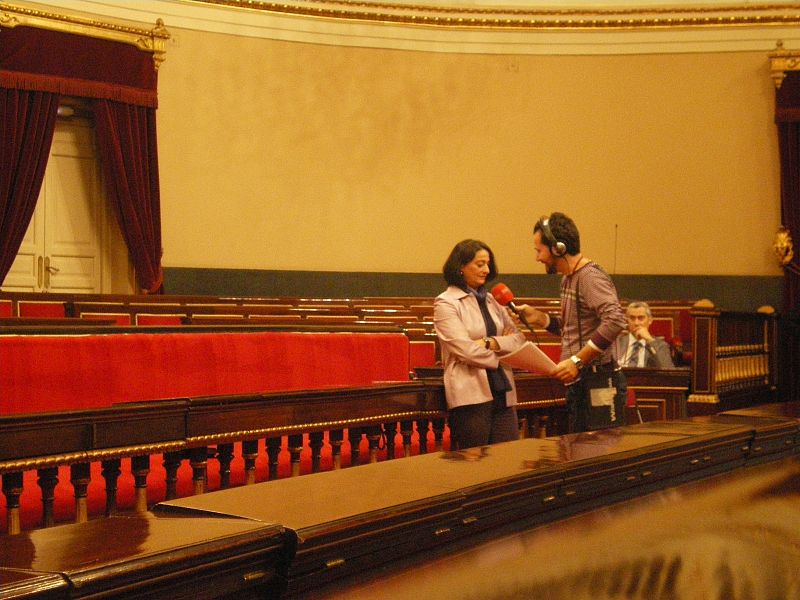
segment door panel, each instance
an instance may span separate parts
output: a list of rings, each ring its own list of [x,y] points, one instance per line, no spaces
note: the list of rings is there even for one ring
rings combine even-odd
[[[46,260],[45,286],[48,291],[94,292],[102,289],[101,273],[98,269],[102,229],[100,225],[102,208],[97,164],[94,156],[93,131],[88,127],[68,127],[61,130],[55,137],[47,172],[49,182],[47,198],[45,205],[45,234]]]
[[[30,292],[42,290],[43,282],[43,276],[42,265],[38,264],[39,258],[44,256],[45,249],[44,240],[44,219],[41,208],[47,185],[46,179],[42,186],[36,208],[17,255],[3,283],[2,289],[8,291],[23,291]]]

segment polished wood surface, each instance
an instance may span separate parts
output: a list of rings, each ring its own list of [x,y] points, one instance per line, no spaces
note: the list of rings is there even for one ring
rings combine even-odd
[[[40,600],[60,600],[68,598],[69,588],[68,582],[61,575],[54,573],[41,573],[25,570],[0,567],[0,597],[6,600],[29,600],[33,599]]]
[[[776,463],[738,470],[585,513],[546,527],[537,527],[444,555],[435,556],[394,570],[361,574],[301,597],[330,600],[416,597],[421,589],[430,597],[444,600],[467,599],[543,599],[552,600],[641,599],[668,598],[678,600],[747,598],[755,600],[800,598],[800,458],[794,457]]]
[[[585,590],[606,592],[620,576],[642,597],[684,598],[671,592],[691,583],[696,564],[702,564],[701,578],[714,579],[711,567],[728,566],[729,556],[719,552],[704,563],[706,546],[685,548],[684,525],[717,519],[704,535],[721,533],[739,543],[739,527],[740,497],[757,501],[754,512],[772,529],[766,538],[755,526],[748,529],[764,538],[745,538],[759,553],[783,533],[783,505],[772,506],[772,500],[790,498],[797,512],[799,418],[774,416],[797,408],[766,407],[757,414],[722,414],[538,439],[526,439],[456,452],[437,452],[343,470],[267,482],[159,503],[152,511],[42,529],[0,538],[0,597],[24,589],[25,598],[51,597],[60,587],[40,575],[57,574],[70,585],[64,598],[181,598],[189,599],[277,597],[407,597],[426,580],[415,575],[445,559],[436,572],[451,588],[424,588],[442,598],[509,596],[501,585],[529,574],[524,565],[557,564],[557,569],[539,569],[521,584],[521,598],[581,598]],[[709,502],[646,513],[634,520],[637,526],[629,531],[626,517],[609,536],[594,535],[604,524],[599,521],[561,539],[562,524],[552,528],[550,542],[542,546],[526,530],[580,514],[610,515],[608,506],[723,473],[744,472],[751,459],[767,474],[778,459],[791,458],[789,470],[764,484],[762,480]],[[498,552],[513,557],[511,573],[499,569],[480,575],[488,588],[446,568],[468,555],[490,562],[499,538],[517,540]],[[381,577],[412,564],[416,566],[412,577]],[[609,539],[621,545],[621,552],[600,552]],[[781,568],[795,565],[796,551]],[[524,552],[512,556],[521,539]],[[584,590],[584,574],[594,582]],[[682,492],[665,491],[668,500]]]
[[[232,518],[175,519],[159,517],[150,512],[92,520],[86,523],[60,526],[2,538],[0,545],[0,565],[5,569],[27,570],[32,572],[59,574],[70,587],[68,598],[127,597],[161,599],[183,598],[190,599],[219,598],[236,592],[241,597],[258,597],[279,584],[275,569],[284,552],[282,530],[279,526]],[[0,586],[0,596],[5,597],[5,588]],[[42,582],[42,593],[45,585],[50,586],[52,581]]]
[[[543,439],[527,439],[457,452],[433,453],[412,458],[248,486],[160,503],[152,510],[157,514],[190,516],[224,514],[281,525],[295,536],[298,551],[287,573],[289,594],[300,593],[340,578],[449,544],[469,544],[474,537],[551,521],[602,504],[643,494],[653,490],[744,465],[742,449],[752,437],[752,428],[742,423],[717,423],[709,420],[672,422],[656,423]]]

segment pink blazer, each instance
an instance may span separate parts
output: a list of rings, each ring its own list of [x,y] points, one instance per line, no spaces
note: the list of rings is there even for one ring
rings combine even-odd
[[[496,337],[501,349],[499,354],[473,343],[486,335],[485,325],[476,297],[455,286],[450,286],[434,300],[434,325],[440,343],[444,372],[444,386],[448,408],[452,408],[491,401],[492,397],[485,368],[498,368],[500,355],[518,349],[526,340],[525,335],[520,332],[507,312],[491,295],[487,295],[487,306],[499,332]],[[507,393],[507,407],[517,404],[516,388],[511,368],[503,367],[513,389]],[[513,332],[507,336],[502,333],[510,328]]]

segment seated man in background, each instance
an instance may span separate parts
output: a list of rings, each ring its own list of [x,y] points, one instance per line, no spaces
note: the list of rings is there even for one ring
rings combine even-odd
[[[674,368],[670,346],[663,338],[654,336],[650,333],[649,328],[653,320],[650,308],[646,302],[637,301],[629,303],[626,309],[627,332],[621,334],[616,340],[618,357],[620,366],[635,367],[666,368]]]

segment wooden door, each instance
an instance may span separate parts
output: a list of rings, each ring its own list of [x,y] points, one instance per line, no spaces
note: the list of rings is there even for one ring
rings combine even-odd
[[[89,119],[58,119],[44,181],[35,212],[15,261],[3,284],[3,290],[23,291],[92,293],[105,292],[128,293],[132,291],[132,273],[125,245],[116,222],[103,194],[93,130]]]

